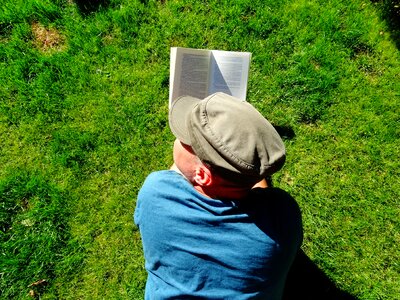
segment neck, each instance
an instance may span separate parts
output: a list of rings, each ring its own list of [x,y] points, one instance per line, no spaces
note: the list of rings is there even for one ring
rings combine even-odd
[[[186,180],[190,182],[190,181],[179,169],[174,163],[170,168],[170,170],[172,170],[178,173],[183,176]]]
[[[251,186],[242,186],[230,183],[216,176],[214,178],[213,184],[207,185],[202,185],[192,178],[189,178],[181,171],[179,169],[174,163],[170,169],[178,173],[184,177],[189,183],[191,183],[196,191],[206,197],[214,199],[220,199],[239,200],[245,198],[248,194],[251,189]]]
[[[210,193],[206,193],[206,192],[203,187],[202,187],[198,185],[193,185],[194,189],[201,194],[206,197],[211,198],[218,198],[214,196],[209,194]]]
[[[202,186],[198,185],[194,182],[193,182],[186,177],[179,169],[175,164],[173,164],[170,169],[178,173],[182,176],[189,182],[192,184],[195,190],[204,196],[208,197],[209,198],[213,198],[212,195],[210,195],[204,190]]]

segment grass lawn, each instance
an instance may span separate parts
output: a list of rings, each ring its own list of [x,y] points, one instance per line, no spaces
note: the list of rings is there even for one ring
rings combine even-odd
[[[169,49],[173,46],[252,52],[248,98],[273,124],[281,127],[288,154],[287,164],[273,179],[275,185],[289,191],[298,201],[303,213],[305,237],[302,249],[338,288],[359,299],[398,299],[400,292],[400,182],[400,50],[400,9],[396,0],[364,1],[273,0],[207,1],[181,0],[162,1],[116,0],[85,1],[81,0],[3,0],[0,9],[0,299],[142,299],[146,279],[140,237],[132,218],[137,193],[144,179],[151,171],[168,168],[172,162],[171,154],[173,137],[168,127]]]

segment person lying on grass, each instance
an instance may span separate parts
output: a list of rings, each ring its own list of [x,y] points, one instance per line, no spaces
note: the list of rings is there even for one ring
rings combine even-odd
[[[223,93],[216,93],[202,100],[187,96],[175,99],[170,110],[169,125],[176,138],[173,148],[174,163],[170,170],[153,172],[146,179],[138,195],[137,204],[134,214],[134,220],[140,231],[148,275],[145,292],[145,299],[188,299],[192,298],[215,299],[281,299],[287,273],[302,242],[302,229],[300,209],[294,199],[283,190],[267,186],[266,178],[282,168],[286,153],[283,142],[274,128],[251,104]]]

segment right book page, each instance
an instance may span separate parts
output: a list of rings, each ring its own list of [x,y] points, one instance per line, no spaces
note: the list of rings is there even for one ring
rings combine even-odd
[[[209,94],[212,94],[216,92],[223,92],[243,100],[246,100],[247,86],[250,63],[251,53],[245,52],[237,52],[212,50],[211,54],[211,69],[209,81]]]

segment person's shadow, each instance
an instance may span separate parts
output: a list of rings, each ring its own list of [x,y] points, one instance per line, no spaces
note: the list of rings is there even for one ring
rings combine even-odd
[[[322,270],[318,268],[304,252],[300,250],[296,257],[294,262],[289,272],[282,300],[338,300],[356,300],[357,298],[339,289],[327,276]]]

